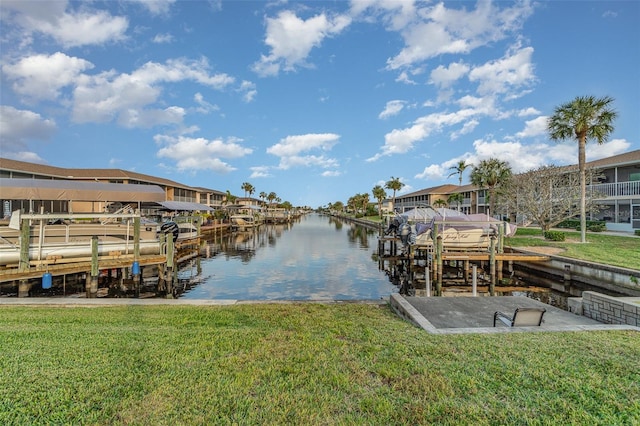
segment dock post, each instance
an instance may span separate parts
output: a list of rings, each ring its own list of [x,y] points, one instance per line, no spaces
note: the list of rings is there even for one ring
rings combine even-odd
[[[498,226],[498,241],[497,252],[501,255],[504,251],[504,238],[506,225],[505,221]],[[503,274],[503,261],[498,259],[497,264],[497,278],[498,282],[502,282]]]
[[[474,264],[472,267],[472,296],[475,297],[477,296],[477,265]]]
[[[91,262],[91,270],[89,282],[87,297],[90,298],[96,298],[98,289],[98,277],[99,273],[98,260],[98,236],[93,236],[91,242],[92,253]]]
[[[463,266],[464,282],[465,285],[468,284],[469,272],[469,268],[470,264],[469,260],[464,260]]]
[[[436,244],[436,259],[437,269],[436,292],[436,296],[442,296],[443,265],[442,255],[443,247],[443,240],[441,235],[438,234]]]
[[[495,296],[496,272],[496,262],[495,257],[496,248],[495,246],[496,240],[495,236],[492,235],[490,239],[490,296]]]
[[[430,271],[427,263],[425,267],[425,274],[424,272],[425,280],[425,285],[426,297],[431,297],[431,286]]]
[[[174,243],[173,238],[169,235],[167,238],[167,243],[166,266],[167,264],[166,273],[166,295],[165,297],[170,299],[173,298],[174,263],[175,259],[175,254]]]

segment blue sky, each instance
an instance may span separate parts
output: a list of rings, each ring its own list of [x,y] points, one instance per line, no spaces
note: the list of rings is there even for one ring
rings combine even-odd
[[[250,182],[259,192],[275,192],[283,201],[316,207],[364,193],[396,176],[402,180],[405,192],[458,181],[449,169],[463,159],[472,164],[494,156],[508,162],[516,173],[547,164],[576,164],[576,142],[555,143],[548,139],[544,123],[555,107],[582,95],[611,96],[618,114],[613,135],[605,145],[588,144],[587,161],[640,149],[640,1],[477,1],[432,2],[391,0],[325,1],[68,1],[2,0],[0,29],[1,81],[0,104],[0,157],[73,168],[117,168],[163,177],[188,185],[206,187],[243,196],[242,182]]]

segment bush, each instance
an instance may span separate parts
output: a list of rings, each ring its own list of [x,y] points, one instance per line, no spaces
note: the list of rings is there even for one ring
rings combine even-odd
[[[568,219],[563,221],[556,225],[557,228],[563,228],[570,229],[581,230],[580,225],[580,219]],[[591,227],[595,225],[596,226],[601,226],[604,228],[598,231],[594,230],[594,232],[598,232],[606,230],[606,222],[602,221],[594,220],[592,221],[587,219],[586,224],[587,229],[592,230]]]
[[[606,224],[604,223],[592,223],[586,228],[590,231],[595,232],[601,232],[606,231]]]
[[[565,233],[560,231],[545,231],[544,234],[544,238],[551,241],[565,241]]]
[[[640,230],[635,230],[634,232],[636,236],[640,236]]]

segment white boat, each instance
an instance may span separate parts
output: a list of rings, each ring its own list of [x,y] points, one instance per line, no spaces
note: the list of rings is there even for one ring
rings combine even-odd
[[[230,217],[231,223],[231,228],[238,230],[246,230],[255,228],[261,225],[263,221],[260,216],[249,214],[235,214]]]
[[[21,215],[29,221],[22,221],[20,214],[14,213],[9,225],[0,226],[0,265],[5,266],[19,263],[20,258],[22,227],[29,222],[29,261],[43,261],[48,260],[53,263],[75,258],[92,256],[92,238],[97,237],[98,255],[120,254],[124,255],[133,253],[135,246],[134,237],[135,233],[133,215],[120,216],[124,221],[116,223],[95,221],[96,218],[105,217],[104,215],[82,215],[82,221],[74,220],[72,215],[67,215],[64,220],[59,218],[54,220],[46,215]],[[141,224],[139,242],[140,254],[158,254],[160,250],[156,226],[147,224]]]
[[[487,250],[490,246],[492,236],[498,236],[501,231],[500,226],[504,236],[513,236],[516,231],[516,226],[493,218],[485,214],[472,214],[468,215],[454,210],[443,208],[421,207],[402,214],[395,218],[389,228],[399,236],[404,244],[409,244],[421,247],[434,246],[434,237],[441,236],[444,250]]]

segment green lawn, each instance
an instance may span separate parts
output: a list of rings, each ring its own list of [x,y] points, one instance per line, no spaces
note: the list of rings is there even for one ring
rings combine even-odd
[[[301,303],[195,307],[173,306],[101,308],[52,308],[0,307],[0,425],[74,424],[181,425],[190,424],[357,424],[404,425],[427,424],[534,424],[625,425],[640,424],[640,333],[623,331],[433,336],[399,319],[386,305]]]
[[[558,255],[632,269],[640,270],[640,238],[631,236],[621,236],[597,233],[587,233],[587,243],[580,243],[580,232],[568,230],[560,230],[566,234],[566,240],[562,242],[556,242],[545,240],[542,235],[542,231],[538,228],[519,228],[515,236],[505,239],[505,246],[522,247],[544,246],[561,248],[563,251]]]

